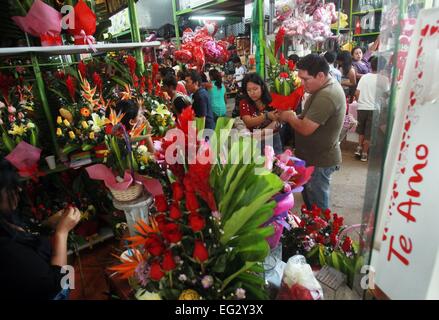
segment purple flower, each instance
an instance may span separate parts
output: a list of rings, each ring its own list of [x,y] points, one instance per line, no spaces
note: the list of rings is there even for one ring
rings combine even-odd
[[[208,288],[212,286],[214,282],[214,280],[212,276],[208,275],[204,276],[202,280],[201,281],[201,282],[203,286],[203,288],[207,289]]]
[[[146,286],[149,281],[149,272],[150,268],[149,266],[145,261],[144,263],[140,263],[137,267],[135,271],[136,278],[137,278],[142,286]]]

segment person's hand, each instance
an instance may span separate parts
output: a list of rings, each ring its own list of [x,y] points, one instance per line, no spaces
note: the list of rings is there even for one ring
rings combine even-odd
[[[47,226],[53,229],[56,229],[56,227],[58,224],[64,212],[64,209],[62,209],[57,212],[49,217],[49,218],[42,223],[45,226]]]
[[[79,209],[73,207],[69,207],[64,210],[64,211],[56,227],[56,232],[62,234],[66,234],[70,231],[77,225],[80,220],[81,216]]]
[[[272,121],[277,121],[279,118],[279,114],[277,110],[273,111],[268,112],[268,118]]]
[[[283,111],[280,115],[279,119],[280,121],[289,123],[293,119],[297,117],[295,112],[291,110],[287,111]]]

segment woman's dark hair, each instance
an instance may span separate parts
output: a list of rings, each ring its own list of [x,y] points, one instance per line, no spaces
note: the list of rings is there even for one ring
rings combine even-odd
[[[324,57],[328,64],[333,64],[335,61],[337,56],[336,52],[332,51],[327,51],[324,55]]]
[[[168,76],[170,74],[175,76],[175,70],[173,68],[169,67],[163,67],[159,69],[160,74],[162,78],[164,78]]]
[[[215,81],[215,85],[220,89],[222,88],[222,77],[220,72],[216,69],[211,69],[209,72],[209,76],[212,81]]]
[[[329,72],[329,66],[325,59],[322,57],[316,54],[310,54],[300,59],[297,64],[297,69],[307,71],[309,75],[313,76],[311,77],[316,77],[319,72],[323,72],[325,76],[327,76]]]
[[[139,106],[135,100],[120,100],[120,101],[116,103],[115,108],[114,108],[117,114],[122,113],[120,114],[125,114],[121,121],[121,122],[125,127],[128,130],[130,130],[132,126],[130,123],[131,120],[135,119],[138,115],[139,110]]]
[[[299,61],[300,57],[296,54],[292,54],[288,56],[288,60],[293,61],[295,64]]]
[[[182,70],[181,70],[179,71],[178,71],[177,75],[177,79],[180,81],[185,80],[186,75],[186,71]]]
[[[261,88],[262,95],[261,96],[261,101],[266,105],[267,105],[272,102],[272,99],[268,88],[263,79],[256,73],[248,73],[244,78],[242,84],[242,92],[244,97],[248,102],[250,104],[254,107],[255,103],[249,96],[247,92],[247,84],[250,82],[260,86]]]
[[[337,55],[337,61],[341,63],[338,65],[341,66],[343,72],[342,72],[344,76],[347,76],[352,67],[352,56],[349,51],[340,51]]]
[[[378,68],[378,57],[374,56],[372,56],[369,60],[369,62],[371,66],[371,68],[373,72],[377,72]]]
[[[193,83],[198,83],[198,84],[200,87],[203,82],[202,79],[200,75],[197,71],[193,70],[189,70],[185,75],[185,77],[190,77]]]
[[[233,59],[233,63],[237,63],[242,64],[242,62],[239,56],[234,56]]]
[[[364,55],[364,51],[363,48],[359,47],[361,46],[358,46],[354,47],[351,51],[351,55],[353,56],[355,51],[358,49],[360,49]]]
[[[177,80],[175,76],[171,75],[167,75],[162,81],[163,86],[164,86],[176,89],[175,88],[177,87]]]
[[[173,102],[173,104],[178,114],[179,114],[187,107],[191,105],[187,102],[187,100],[180,96],[176,98],[175,98]]]
[[[0,194],[4,192],[7,194],[8,207],[12,209],[15,205],[15,201],[18,197],[20,191],[20,187],[19,176],[14,167],[6,159],[0,158]]]

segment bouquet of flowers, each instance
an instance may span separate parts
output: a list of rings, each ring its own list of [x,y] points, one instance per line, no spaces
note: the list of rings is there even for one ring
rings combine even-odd
[[[285,32],[282,26],[276,35],[275,43],[267,46],[266,51],[270,64],[268,68],[268,84],[270,88],[272,97],[272,102],[270,105],[280,110],[295,109],[300,101],[304,94],[304,90],[300,80],[297,75],[294,62],[286,60],[282,52],[277,60],[279,50],[281,47],[284,40]]]
[[[0,81],[1,85],[0,100],[0,152],[7,154],[13,150],[21,141],[26,141],[34,146],[38,146],[38,129],[33,119],[32,119],[35,107],[34,104],[34,98],[31,85],[15,85],[12,76],[0,74]]]
[[[312,265],[316,265],[323,266],[327,264],[344,273],[348,276],[348,284],[352,287],[353,278],[358,268],[362,266],[363,259],[359,254],[359,245],[346,235],[348,230],[355,226],[348,227],[344,225],[344,219],[336,213],[332,213],[329,208],[324,211],[314,205],[311,211],[303,205],[300,215],[289,215],[289,222],[293,227],[290,231],[284,234],[284,248],[283,252],[286,257],[292,256],[296,254],[301,254],[307,257]]]
[[[172,182],[169,194],[155,197],[156,214],[150,217],[149,222],[139,221],[137,227],[138,234],[128,238],[130,254],[120,257],[121,264],[109,268],[124,278],[135,279],[138,299],[232,299],[264,299],[268,297],[264,284],[262,263],[270,251],[266,238],[274,232],[272,226],[261,227],[273,214],[275,203],[270,198],[282,188],[282,183],[277,176],[266,171],[261,175],[256,175],[254,171],[257,167],[256,162],[244,165],[243,154],[251,152],[252,144],[245,137],[232,144],[232,152],[227,156],[222,153],[213,154],[211,145],[207,144],[203,139],[194,145],[186,141],[180,144],[177,140],[166,138],[162,140],[162,147],[157,156],[164,169],[172,173],[170,177]],[[177,126],[187,139],[190,130],[196,130],[194,111],[188,106],[177,119]],[[179,163],[172,163],[164,156],[169,148],[176,145],[175,152],[171,152],[176,157],[181,156],[184,161]],[[230,130],[234,120],[219,118],[216,130]],[[242,149],[239,161],[224,165],[224,161],[204,161],[217,158],[231,161],[232,156]],[[189,162],[186,151],[194,147],[196,151],[194,161]]]

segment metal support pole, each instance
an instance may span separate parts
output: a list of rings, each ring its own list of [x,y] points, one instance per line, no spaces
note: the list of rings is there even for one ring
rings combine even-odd
[[[263,47],[264,39],[264,0],[257,0],[258,10],[259,33],[259,43],[260,67],[259,73],[262,78],[265,79],[265,51]]]
[[[141,42],[140,32],[138,23],[137,16],[136,8],[134,0],[128,0],[128,9],[130,22],[130,26],[131,34],[133,42],[137,42],[137,43]],[[136,48],[135,51],[135,55],[137,63],[137,66],[140,72],[143,73],[145,69],[145,68],[143,60],[143,55],[142,48]]]
[[[40,96],[41,104],[47,120],[52,140],[55,150],[56,154],[59,155],[59,148],[56,137],[54,123],[51,112],[48,102],[46,94],[45,89],[46,84],[44,82],[38,61],[36,56],[33,52],[31,55],[31,59],[35,76],[36,81],[38,90]]]
[[[172,0],[173,16],[174,26],[175,30],[176,42],[176,48],[179,49],[181,44],[179,30],[178,20],[179,20],[178,16],[176,14],[177,10],[176,5],[176,1],[178,0]]]

